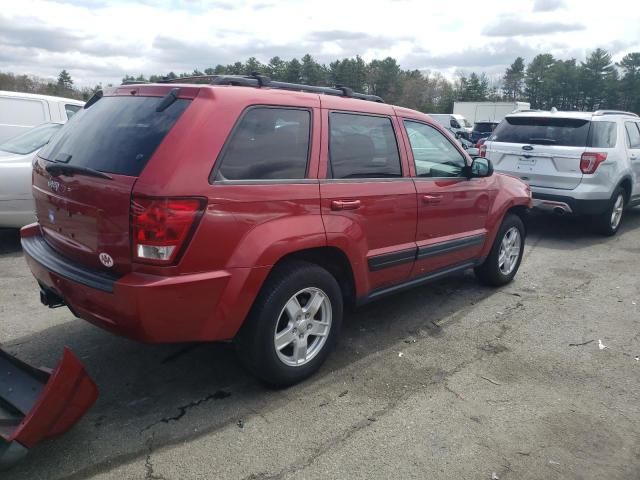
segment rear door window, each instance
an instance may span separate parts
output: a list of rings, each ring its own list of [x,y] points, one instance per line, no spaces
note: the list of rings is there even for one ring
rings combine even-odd
[[[255,180],[278,179],[302,179],[306,177],[309,149],[311,114],[309,110],[303,109],[263,107],[253,107],[245,113],[232,135],[220,159],[220,166],[216,174],[216,180]]]
[[[394,130],[390,118],[357,114],[332,112],[330,116],[330,129],[329,150],[331,174],[332,178],[369,178],[398,177],[402,176],[398,147]]]
[[[625,122],[625,126],[629,145],[629,148],[636,149],[640,149],[640,132],[638,128],[638,124],[634,122]]]
[[[583,119],[548,117],[524,117],[506,117],[494,131],[489,141],[511,143],[579,147],[586,147],[590,121]]]
[[[113,96],[103,98],[87,109],[83,109],[73,116],[50,143],[41,151],[40,156],[50,161],[64,162],[68,164],[87,167],[104,172],[138,177],[156,149],[169,131],[190,103],[188,99],[177,99],[170,106],[159,112],[155,110],[162,101],[162,97]]]

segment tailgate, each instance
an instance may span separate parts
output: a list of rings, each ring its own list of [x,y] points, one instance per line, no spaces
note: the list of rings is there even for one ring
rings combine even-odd
[[[56,368],[51,373],[44,369],[37,369],[0,350],[0,468],[6,468],[26,454],[27,450],[43,440],[66,432],[82,417],[95,401],[98,395],[96,386],[78,360],[69,349],[65,349],[62,359]]]
[[[569,190],[575,189],[580,183],[582,179],[582,173],[580,169],[580,158],[586,147],[574,147],[514,144],[494,142],[490,142],[487,146],[487,157],[493,162],[495,170],[517,176],[532,186]]]
[[[91,268],[125,274],[131,270],[130,213],[131,195],[135,182],[170,130],[191,102],[191,98],[179,98],[170,91],[166,96],[145,96],[125,95],[105,96],[79,112],[64,126],[51,142],[39,152],[33,175],[33,193],[36,204],[36,215],[48,244],[70,260]]]

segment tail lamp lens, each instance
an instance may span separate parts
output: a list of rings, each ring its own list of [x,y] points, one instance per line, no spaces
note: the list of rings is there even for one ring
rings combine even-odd
[[[133,240],[133,249],[134,259],[145,261],[150,263],[169,264],[173,262],[195,227],[204,210],[204,200],[194,198],[181,199],[163,198],[133,198],[131,204],[131,217]]]
[[[485,144],[484,144],[479,147],[479,156],[482,157],[486,157],[486,152],[487,148]]]
[[[584,152],[581,157],[580,164],[580,168],[583,174],[593,174],[601,163],[605,161],[607,157],[607,153],[591,152]]]

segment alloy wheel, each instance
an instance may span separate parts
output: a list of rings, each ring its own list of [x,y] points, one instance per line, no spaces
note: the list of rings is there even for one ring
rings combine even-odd
[[[299,291],[288,300],[280,313],[274,334],[274,346],[279,359],[288,366],[302,366],[311,361],[322,349],[327,341],[331,327],[332,319],[332,312],[331,303],[326,293],[319,288],[309,287]]]
[[[498,258],[498,265],[502,274],[507,276],[512,273],[516,266],[520,255],[521,245],[521,235],[519,229],[516,227],[511,227],[504,234],[500,247]]]

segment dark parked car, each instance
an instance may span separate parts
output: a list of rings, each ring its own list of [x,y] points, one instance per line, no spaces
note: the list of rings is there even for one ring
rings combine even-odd
[[[484,122],[476,122],[470,135],[470,142],[475,143],[482,138],[485,138],[489,136],[497,126],[499,122],[488,121]]]

